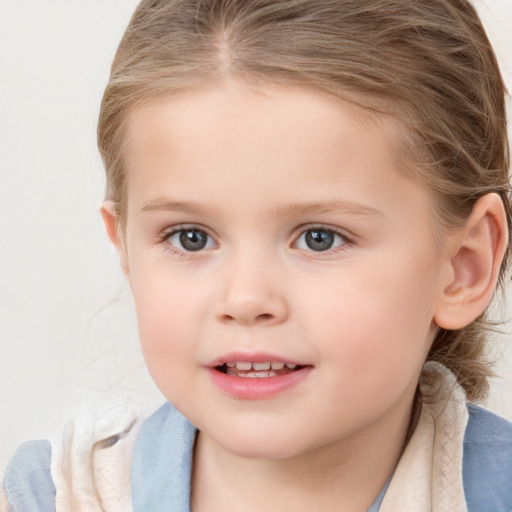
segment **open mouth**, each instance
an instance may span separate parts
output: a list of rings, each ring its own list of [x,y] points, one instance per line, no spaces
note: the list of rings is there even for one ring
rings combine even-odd
[[[262,378],[275,377],[289,374],[304,368],[304,366],[292,363],[276,362],[267,362],[255,363],[240,361],[234,361],[230,362],[226,362],[214,368],[221,373],[237,377],[254,378]]]
[[[248,355],[229,354],[224,356],[225,360],[219,359],[209,366],[209,371],[213,384],[219,388],[222,393],[238,400],[267,400],[278,396],[299,385],[309,376],[315,366],[300,364],[289,360],[282,361],[279,357],[260,354]]]

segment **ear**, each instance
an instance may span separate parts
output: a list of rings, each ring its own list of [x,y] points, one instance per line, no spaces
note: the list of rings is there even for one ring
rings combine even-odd
[[[114,201],[106,200],[103,204],[100,210],[108,237],[118,252],[123,272],[128,279],[129,273],[129,268],[125,250],[119,228],[119,221],[117,216]]]
[[[500,268],[508,242],[508,231],[506,215],[503,203],[498,194],[492,193],[480,198],[475,205],[471,214],[465,226],[454,234],[450,241],[452,248],[449,255],[451,268],[450,281],[444,289],[434,318],[435,322],[439,327],[451,330],[460,329],[468,325],[473,321],[485,310],[491,299],[497,283]]]

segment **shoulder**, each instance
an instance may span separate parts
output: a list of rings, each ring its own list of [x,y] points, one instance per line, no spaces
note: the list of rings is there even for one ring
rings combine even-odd
[[[142,419],[135,406],[121,398],[101,402],[97,401],[85,404],[73,418],[66,422],[62,430],[57,433],[52,441],[32,441],[22,444],[15,453],[7,467],[3,483],[5,499],[11,510],[24,511],[53,512],[55,508],[89,510],[100,503],[116,504],[119,510],[128,510],[131,501],[130,484],[130,470],[133,448]]]
[[[512,423],[481,407],[473,405],[468,405],[469,417],[464,439],[463,464],[463,482],[469,512],[510,512],[512,508]]]
[[[46,440],[24,442],[17,450],[7,466],[3,482],[6,500],[13,510],[36,510],[42,512],[53,512],[55,508],[55,487],[52,480],[50,471],[51,457],[51,449],[50,442]]]
[[[499,444],[512,441],[512,423],[490,411],[482,407],[471,404],[467,405],[469,417],[465,435],[464,442],[468,444],[474,443],[484,445],[490,445]]]

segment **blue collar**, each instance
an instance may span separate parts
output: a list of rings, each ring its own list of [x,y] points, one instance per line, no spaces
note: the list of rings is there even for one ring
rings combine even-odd
[[[194,443],[197,431],[191,423],[169,403],[166,403],[145,421],[137,438],[134,450],[131,472],[132,484],[132,499],[134,511],[169,512],[190,512],[190,487],[193,451]]]

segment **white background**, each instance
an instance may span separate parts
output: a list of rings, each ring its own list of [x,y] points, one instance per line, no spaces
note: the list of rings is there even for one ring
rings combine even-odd
[[[95,145],[95,132],[100,99],[117,44],[137,2],[133,0],[0,0],[0,446],[0,475],[16,446],[24,440],[50,436],[80,400],[80,393],[118,389],[128,390],[151,408],[162,400],[148,377],[139,352],[131,302],[113,251],[108,245],[99,214],[104,185],[103,170]],[[512,90],[512,0],[479,0],[477,4],[498,54],[506,80]],[[497,368],[501,378],[493,382],[493,392],[488,407],[512,420],[512,352],[509,333],[494,341],[497,355],[502,356]],[[511,307],[504,307],[505,316],[510,316]]]

